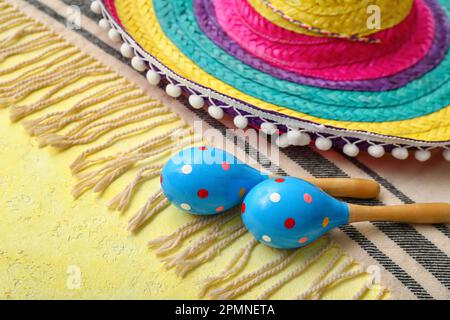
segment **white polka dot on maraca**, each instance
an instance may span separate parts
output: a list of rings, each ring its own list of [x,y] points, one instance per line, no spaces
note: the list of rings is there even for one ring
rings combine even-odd
[[[271,237],[267,235],[263,235],[262,238],[262,240],[268,243],[270,243],[272,241]]]
[[[188,211],[191,210],[191,206],[190,205],[186,203],[183,203],[179,206],[181,206],[181,208]]]
[[[274,193],[270,194],[270,197],[269,197],[272,202],[277,203],[281,200],[281,195],[278,193]]]
[[[182,173],[188,175],[186,174],[190,174],[192,171],[192,166],[190,165],[184,165],[181,169]]]

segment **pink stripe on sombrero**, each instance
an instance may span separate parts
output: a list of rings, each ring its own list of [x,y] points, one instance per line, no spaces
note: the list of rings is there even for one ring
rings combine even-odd
[[[228,36],[253,55],[277,67],[294,72],[302,75],[337,81],[367,80],[390,76],[405,70],[415,64],[423,58],[431,48],[435,31],[435,23],[431,12],[423,0],[416,0],[410,15],[401,23],[393,28],[379,32],[374,36],[382,42],[378,44],[372,44],[358,43],[337,39],[324,38],[302,35],[282,28],[270,22],[256,12],[246,0],[239,1],[233,0],[214,0],[215,9],[219,23]]]
[[[114,17],[115,21],[119,23],[122,27],[123,26],[118,15],[117,10],[115,4],[115,0],[103,0],[103,2],[106,8],[110,14]]]

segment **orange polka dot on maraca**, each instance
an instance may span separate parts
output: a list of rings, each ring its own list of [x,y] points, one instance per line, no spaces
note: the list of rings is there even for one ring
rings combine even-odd
[[[322,225],[324,228],[328,226],[329,224],[329,218],[327,217],[326,216],[323,220]]]

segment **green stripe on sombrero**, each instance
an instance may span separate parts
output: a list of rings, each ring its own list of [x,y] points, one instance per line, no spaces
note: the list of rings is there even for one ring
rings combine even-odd
[[[450,88],[448,84],[449,78],[450,58],[448,54],[439,66],[426,75],[402,88],[392,91],[375,93],[367,92],[337,91],[304,86],[275,78],[250,67],[229,55],[210,40],[200,29],[195,19],[192,0],[153,0],[157,17],[167,37],[186,55],[199,66],[211,75],[249,95],[274,104],[321,118],[346,121],[377,122],[401,120],[409,119],[429,114],[448,106],[450,102]],[[441,1],[448,15],[450,7],[450,0]]]

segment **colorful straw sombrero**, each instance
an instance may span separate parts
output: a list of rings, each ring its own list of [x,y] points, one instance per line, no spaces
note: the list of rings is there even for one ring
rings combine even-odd
[[[175,97],[186,95],[192,108],[205,108],[212,117],[220,119],[226,115],[233,117],[234,124],[239,128],[253,127],[269,134],[274,133],[280,134],[276,139],[278,146],[315,144],[320,150],[327,150],[334,146],[349,156],[356,156],[361,149],[378,158],[389,152],[398,159],[406,159],[412,150],[419,161],[430,159],[432,149],[442,149],[445,159],[450,160],[450,55],[448,51],[450,40],[448,17],[450,0],[373,0],[367,1],[257,0],[97,0],[92,3],[92,11],[103,15],[99,25],[108,30],[109,37],[116,42],[123,41],[121,51],[124,56],[130,58],[132,66],[140,72],[146,72],[148,81],[153,85],[164,84],[168,95]]]

